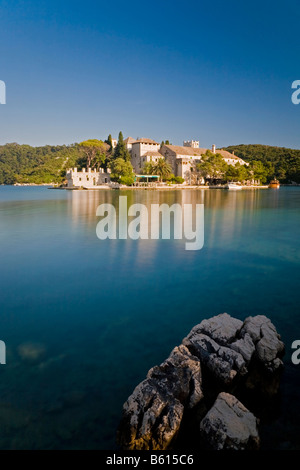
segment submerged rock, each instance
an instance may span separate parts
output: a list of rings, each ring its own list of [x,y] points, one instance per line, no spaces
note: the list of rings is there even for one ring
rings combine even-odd
[[[39,362],[44,356],[46,352],[46,349],[44,345],[39,343],[28,342],[26,343],[22,343],[22,344],[18,346],[18,353],[22,360],[27,362],[34,363]]]
[[[274,326],[266,316],[249,317],[243,322],[224,313],[202,322],[194,327],[179,347],[174,349],[167,360],[149,371],[146,379],[138,385],[123,407],[123,416],[119,427],[117,441],[124,450],[163,450],[173,446],[182,424],[183,417],[192,414],[187,410],[207,410],[218,396],[213,406],[203,420],[203,413],[191,412],[201,423],[201,434],[205,441],[210,440],[213,448],[257,448],[259,444],[256,418],[248,409],[232,395],[220,392],[229,391],[233,394],[239,392],[238,387],[272,394],[277,393],[282,365],[281,357],[284,352],[284,346]],[[203,382],[203,373],[206,369],[210,373],[204,375],[206,382]]]
[[[212,450],[254,450],[259,448],[260,442],[258,431],[258,420],[235,396],[222,392],[218,396],[214,404],[202,421],[200,425],[200,434]]]

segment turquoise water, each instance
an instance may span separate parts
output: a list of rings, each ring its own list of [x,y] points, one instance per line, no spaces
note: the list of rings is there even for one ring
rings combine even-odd
[[[163,361],[195,324],[210,316],[225,312],[242,319],[250,315],[265,314],[272,319],[287,346],[279,410],[273,421],[262,425],[263,448],[300,448],[300,408],[298,400],[300,368],[291,364],[291,343],[300,337],[299,311],[300,221],[300,189],[227,191],[217,190],[152,191],[126,192],[129,203],[205,203],[205,245],[201,251],[186,251],[181,240],[112,240],[100,241],[96,236],[96,207],[103,202],[117,203],[120,193],[116,191],[77,192],[59,191],[42,188],[1,186],[0,191],[1,298],[0,338],[7,344],[7,366],[0,366],[0,449],[113,449],[115,445],[115,431],[121,415],[122,404],[150,367]]]

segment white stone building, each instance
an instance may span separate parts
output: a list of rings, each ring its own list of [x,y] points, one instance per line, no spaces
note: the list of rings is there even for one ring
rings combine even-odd
[[[151,162],[155,164],[160,158],[164,158],[170,165],[175,176],[179,176],[185,179],[186,184],[202,184],[204,181],[202,177],[197,175],[196,166],[201,161],[202,157],[209,149],[199,147],[199,141],[193,140],[187,140],[183,142],[183,146],[165,145],[161,147],[159,143],[149,138],[141,138],[135,139],[129,137],[123,141],[131,155],[131,163],[136,174],[142,174],[145,164]],[[249,165],[245,161],[231,153],[222,149],[218,150],[214,144],[210,152],[221,154],[225,162],[230,165],[235,165],[238,163],[242,165]]]
[[[78,171],[76,167],[73,169],[68,169],[66,173],[67,183],[67,188],[74,188],[78,187],[87,188],[91,189],[92,188],[96,189],[97,187],[105,185],[110,183],[110,174],[105,172],[101,167],[100,171],[88,169],[89,170],[83,169],[82,171]]]
[[[159,152],[160,144],[151,139],[145,138],[141,138],[130,144],[132,145],[131,152],[131,162],[135,173],[141,173],[143,168],[145,164],[151,162],[155,163],[164,156]]]
[[[136,142],[136,139],[131,138],[133,137],[129,137],[125,139],[124,142],[128,151],[131,152],[132,148],[132,144]]]
[[[204,182],[203,178],[196,174],[196,165],[201,162],[202,157],[208,150],[208,149],[190,145],[179,146],[165,145],[160,149],[160,153],[164,156],[165,160],[169,163],[175,176],[178,176],[184,178],[187,184],[201,184]],[[223,150],[217,150],[214,144],[211,151],[215,154],[219,153],[227,164],[234,165],[238,163],[242,165],[249,165],[238,157],[231,153]],[[188,141],[191,143],[196,141]]]
[[[202,149],[198,147],[184,146],[164,145],[160,150],[160,152],[164,157],[166,161],[170,165],[172,169],[172,173],[176,176],[182,177],[187,184],[202,184],[202,178],[196,175],[196,167],[197,163],[200,163],[202,156],[206,151],[208,149]]]
[[[191,141],[185,141],[183,142],[183,146],[186,147],[199,148],[199,143],[200,145],[199,141],[189,140]]]
[[[240,165],[244,165],[249,166],[249,163],[246,162],[232,153],[222,150],[218,150],[214,153],[219,153],[222,155],[223,159],[228,165],[232,165],[235,166],[238,162]]]

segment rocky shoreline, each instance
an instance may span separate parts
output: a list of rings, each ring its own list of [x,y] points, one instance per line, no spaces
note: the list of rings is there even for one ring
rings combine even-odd
[[[284,345],[275,327],[266,316],[249,317],[243,322],[225,313],[203,321],[194,327],[188,335],[161,365],[153,367],[148,373],[146,379],[137,386],[123,407],[123,414],[118,431],[117,440],[120,447],[125,450],[161,450],[192,446],[205,449],[222,450],[251,450],[260,448],[259,423],[259,409],[264,407],[264,403],[271,403],[278,393],[283,365]]]

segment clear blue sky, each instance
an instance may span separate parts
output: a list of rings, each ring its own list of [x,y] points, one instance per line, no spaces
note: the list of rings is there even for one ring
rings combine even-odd
[[[73,143],[89,138],[106,138],[109,132],[116,138],[120,129],[125,135],[150,137],[159,141],[169,139],[175,144],[180,144],[185,139],[199,139],[202,146],[210,146],[214,143],[219,147],[242,143],[257,143],[300,148],[300,107],[291,103],[291,83],[300,78],[300,0],[273,1],[209,0],[100,1],[52,0],[0,1],[0,80],[5,80],[7,87],[7,105],[0,105],[0,143],[15,142],[35,145]]]

